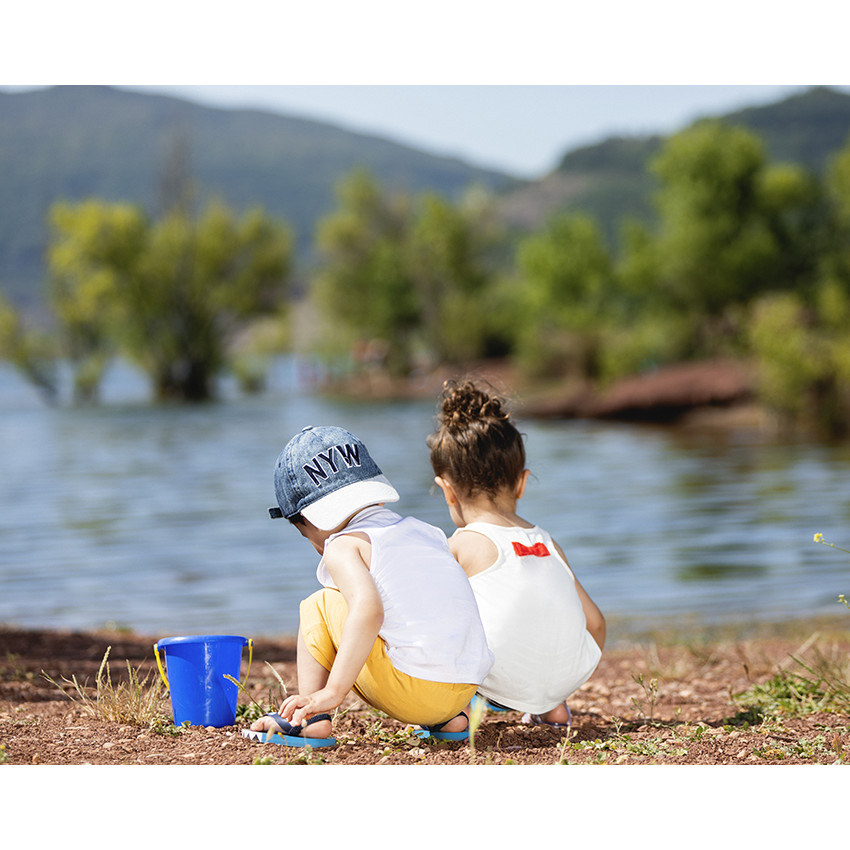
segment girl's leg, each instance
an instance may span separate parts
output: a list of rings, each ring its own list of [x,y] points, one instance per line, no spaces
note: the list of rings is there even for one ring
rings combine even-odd
[[[544,721],[550,723],[556,723],[566,725],[571,722],[570,715],[566,706],[564,703],[551,710],[538,716]]]

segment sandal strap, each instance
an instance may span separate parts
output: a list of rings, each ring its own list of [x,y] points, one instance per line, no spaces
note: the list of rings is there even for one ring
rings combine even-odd
[[[331,715],[326,713],[317,714],[307,720],[302,724],[297,726],[293,726],[278,713],[271,712],[266,715],[278,726],[283,734],[293,736],[298,736],[305,728],[314,723],[324,720],[331,721],[332,719]]]
[[[311,724],[325,720],[332,721],[331,715],[326,713],[321,713],[309,718],[301,725],[292,727],[291,728],[288,734],[296,736],[301,734],[302,731]]]

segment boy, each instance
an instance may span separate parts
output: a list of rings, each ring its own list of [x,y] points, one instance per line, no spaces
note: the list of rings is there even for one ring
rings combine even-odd
[[[293,746],[331,746],[331,715],[352,688],[363,700],[401,722],[419,725],[435,737],[461,739],[468,736],[468,719],[463,710],[493,665],[469,581],[451,554],[443,531],[411,517],[404,518],[383,506],[400,498],[358,437],[339,427],[307,427],[290,441],[278,457],[274,478],[278,508],[269,509],[272,518],[286,517],[322,556],[316,574],[323,587],[301,603],[297,653],[298,693],[284,700],[277,714],[268,715],[251,725],[253,731],[282,734],[249,736]]]

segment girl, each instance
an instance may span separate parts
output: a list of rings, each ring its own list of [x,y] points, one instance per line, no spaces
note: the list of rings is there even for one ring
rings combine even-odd
[[[561,548],[546,531],[516,514],[517,502],[523,496],[529,474],[522,437],[513,424],[501,398],[483,391],[470,381],[461,382],[444,383],[437,431],[427,439],[436,484],[442,489],[456,531],[449,541],[451,550],[470,579],[490,649],[496,657],[493,668],[477,691],[495,707],[524,711],[523,721],[558,726],[571,723],[566,698],[589,679],[599,662],[606,632],[604,617],[573,574]]]

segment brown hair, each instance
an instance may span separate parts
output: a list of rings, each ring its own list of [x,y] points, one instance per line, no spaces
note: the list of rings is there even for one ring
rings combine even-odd
[[[448,478],[466,496],[480,491],[495,496],[503,487],[512,487],[517,483],[525,467],[526,456],[522,436],[511,421],[506,400],[497,394],[486,392],[469,379],[459,382],[453,380],[444,382],[437,420],[438,428],[426,441],[435,475]]]

